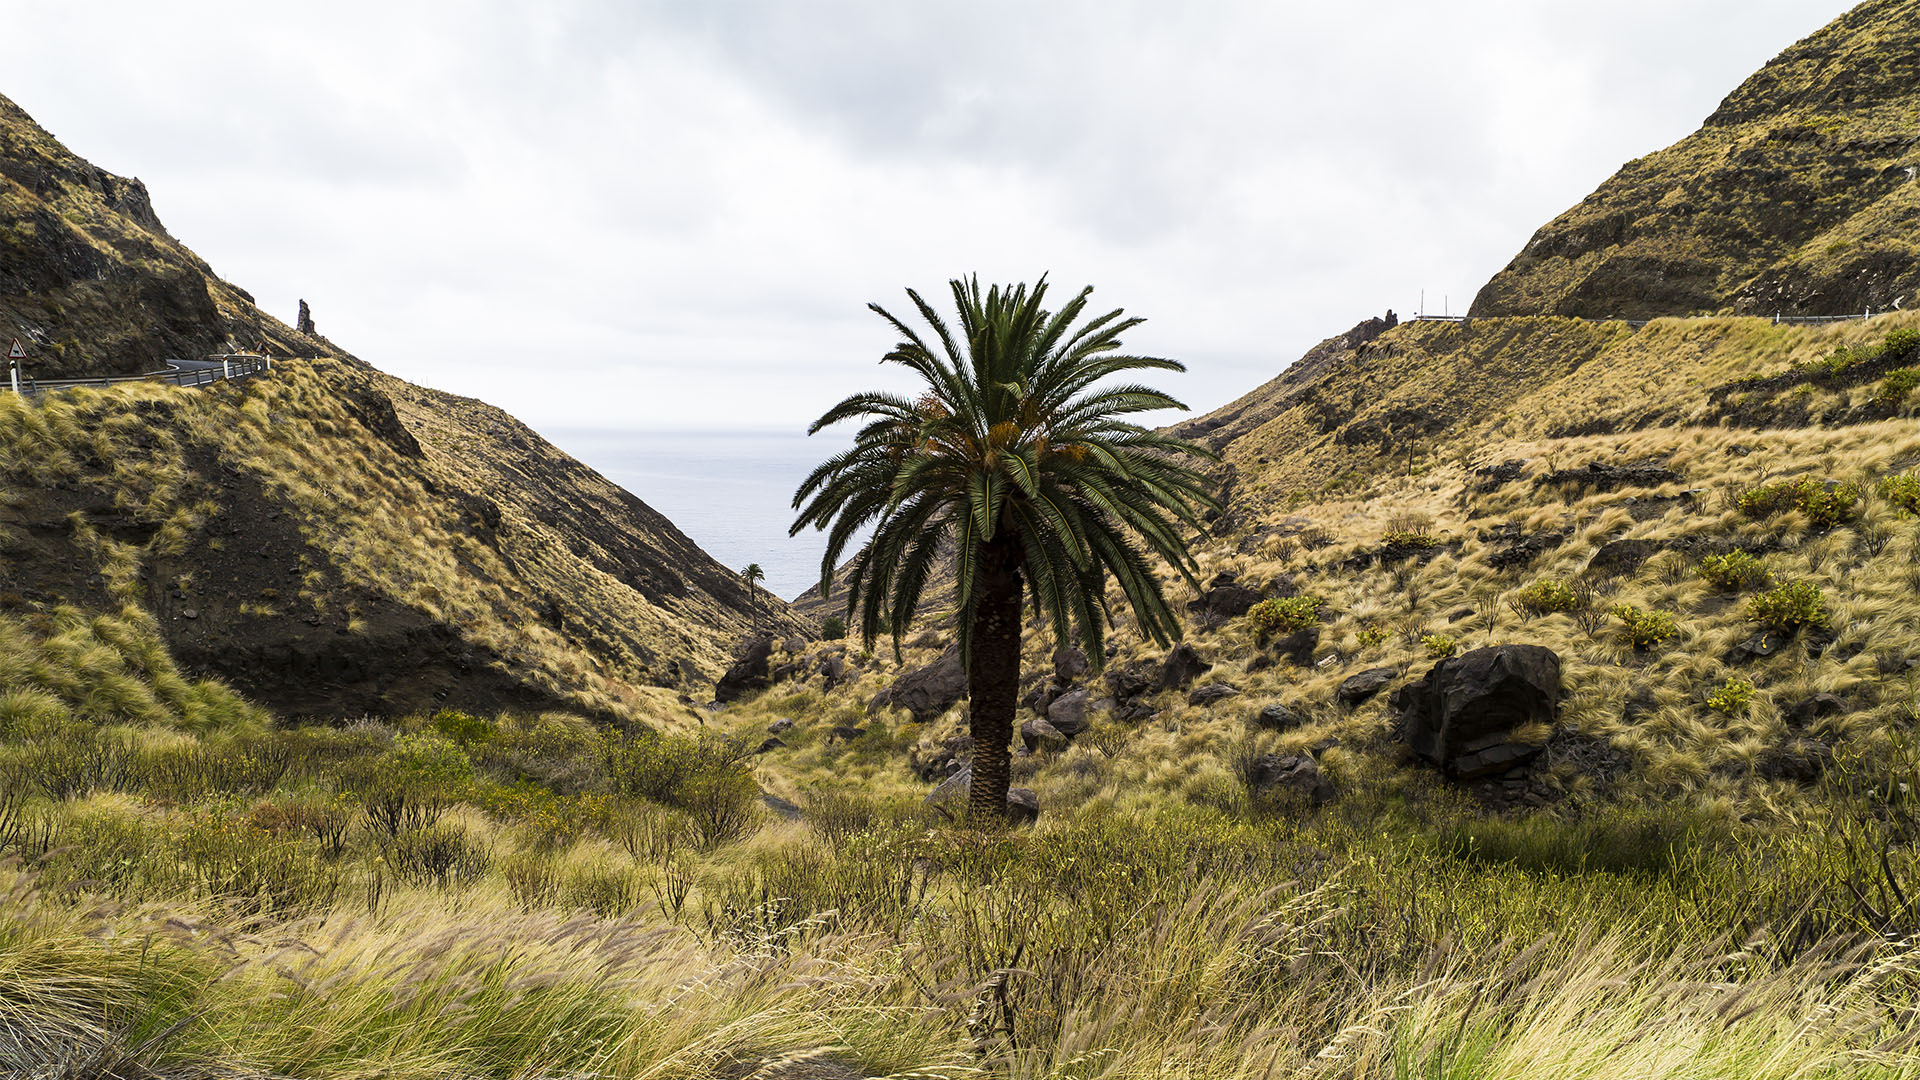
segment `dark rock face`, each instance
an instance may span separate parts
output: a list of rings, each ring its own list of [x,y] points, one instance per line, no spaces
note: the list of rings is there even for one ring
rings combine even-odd
[[[1310,627],[1275,640],[1269,647],[1269,653],[1287,661],[1297,667],[1306,668],[1312,666],[1314,653],[1320,640],[1320,630],[1316,627]]]
[[[1262,593],[1239,582],[1237,575],[1223,572],[1214,579],[1200,597],[1187,605],[1189,611],[1200,613],[1210,622],[1243,616],[1264,597]]]
[[[1485,467],[1475,470],[1475,476],[1482,478],[1475,486],[1475,491],[1483,494],[1495,491],[1505,484],[1518,479],[1523,475],[1527,464],[1525,460],[1511,459],[1492,466]]]
[[[1241,690],[1227,684],[1215,682],[1196,687],[1188,696],[1188,704],[1194,706],[1209,706],[1221,700],[1241,694]]]
[[[1062,734],[1071,738],[1083,733],[1089,726],[1088,714],[1090,703],[1090,692],[1083,687],[1059,696],[1046,709],[1046,720]]]
[[[1257,711],[1252,720],[1254,726],[1265,730],[1276,731],[1286,731],[1302,726],[1307,722],[1305,717],[1282,703],[1272,703]]]
[[[298,309],[295,329],[300,333],[312,337],[318,337],[317,330],[308,304],[303,298],[298,301]]]
[[[731,703],[772,685],[769,661],[772,653],[773,639],[769,633],[756,636],[716,684],[715,699],[723,703]]]
[[[1334,698],[1337,704],[1347,708],[1357,707],[1383,690],[1400,673],[1395,668],[1375,668],[1363,671],[1345,680],[1336,690]]]
[[[1582,487],[1601,492],[1609,492],[1625,487],[1653,487],[1680,480],[1679,474],[1668,468],[1645,462],[1620,465],[1614,465],[1595,461],[1583,467],[1552,472],[1538,481],[1542,486],[1565,485]]]
[[[1071,686],[1091,673],[1092,666],[1084,651],[1077,647],[1070,647],[1055,651],[1053,658],[1054,670],[1054,681],[1063,686]]]
[[[1108,669],[1105,677],[1112,694],[1115,718],[1127,722],[1142,720],[1153,713],[1152,707],[1141,699],[1160,688],[1160,667],[1148,661],[1136,661],[1122,666]]]
[[[1803,730],[1818,720],[1844,714],[1850,710],[1850,705],[1846,700],[1830,693],[1823,692],[1814,695],[1789,707],[1785,712],[1785,718],[1788,725],[1795,730]]]
[[[1590,559],[1586,569],[1591,573],[1613,576],[1631,574],[1653,556],[1666,547],[1661,541],[1649,539],[1624,539],[1609,542],[1601,546]]]
[[[1187,642],[1179,642],[1166,656],[1161,669],[1159,684],[1162,689],[1180,689],[1190,685],[1198,676],[1211,669],[1212,665],[1201,658]]]
[[[1552,722],[1561,689],[1561,663],[1554,651],[1534,645],[1505,645],[1480,649],[1439,662],[1425,676],[1395,692],[1391,703],[1399,714],[1400,734],[1415,752],[1456,779],[1470,780],[1516,766],[1538,754],[1540,748],[1514,743],[1511,736],[1520,726]]]
[[[870,703],[869,712],[888,708],[903,707],[911,711],[914,722],[925,723],[936,718],[948,708],[967,696],[967,675],[961,664],[957,648],[944,653],[932,663],[901,675],[892,685],[875,696]]]
[[[1487,556],[1487,563],[1495,569],[1509,569],[1528,566],[1541,554],[1558,546],[1566,539],[1563,532],[1545,532],[1526,535],[1518,524],[1509,524],[1490,529],[1481,536],[1485,543],[1502,545]]]
[[[1335,789],[1312,757],[1304,755],[1286,756],[1269,754],[1260,756],[1247,765],[1244,778],[1250,792],[1257,798],[1289,797],[1316,804],[1326,803],[1334,797]]]
[[[1068,738],[1045,719],[1034,718],[1024,721],[1020,728],[1020,736],[1027,749],[1032,752],[1047,751],[1057,752],[1065,750],[1069,743]]]

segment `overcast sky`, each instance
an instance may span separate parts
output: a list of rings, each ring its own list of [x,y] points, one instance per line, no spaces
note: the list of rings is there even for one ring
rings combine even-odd
[[[1383,309],[1460,308],[1532,233],[1629,159],[1683,138],[1746,74],[1851,6],[1840,0],[1221,2],[615,2],[604,0],[324,3],[0,0],[7,40],[0,88],[84,158],[145,181],[169,230],[289,324],[303,296],[331,340],[399,376],[501,404],[542,430],[588,427],[799,428],[840,396],[883,380],[874,362],[894,338],[863,305],[904,303],[903,286],[937,291],[955,274],[1097,285],[1096,300],[1149,318],[1132,343],[1191,365],[1164,385],[1203,410],[1266,380],[1313,343]]]

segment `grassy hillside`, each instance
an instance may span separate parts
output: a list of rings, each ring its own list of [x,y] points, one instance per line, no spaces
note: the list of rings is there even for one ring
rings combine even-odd
[[[1920,210],[1920,41],[1920,5],[1912,0],[1870,0],[1777,57],[1729,96],[1698,132],[1671,147],[1629,163],[1581,203],[1539,230],[1509,266],[1483,288],[1470,309],[1474,316],[1559,315],[1634,318],[1720,312],[1834,315],[1920,303],[1920,264],[1914,238]]]

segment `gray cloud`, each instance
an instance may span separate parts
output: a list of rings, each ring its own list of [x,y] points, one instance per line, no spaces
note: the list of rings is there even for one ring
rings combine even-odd
[[[498,401],[539,426],[799,426],[838,396],[886,377],[873,363],[891,338],[862,308],[970,271],[1009,281],[1051,271],[1062,288],[1096,282],[1099,299],[1150,317],[1134,344],[1191,363],[1175,392],[1202,409],[1232,398],[1362,315],[1448,295],[1456,308],[1541,225],[1627,160],[1686,135],[1750,70],[1848,7],[1838,0],[1623,0],[1610,6],[1489,0],[1307,4],[738,2],[335,3],[298,9],[258,3],[0,0],[14,48],[0,86],[78,152],[108,168],[145,178],[171,230],[285,318],[305,296],[330,337],[398,375]],[[528,383],[528,369],[574,375],[588,395]]]

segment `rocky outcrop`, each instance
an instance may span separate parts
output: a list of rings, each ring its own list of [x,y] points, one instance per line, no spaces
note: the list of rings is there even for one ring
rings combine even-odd
[[[1336,690],[1334,697],[1335,703],[1346,708],[1354,708],[1370,699],[1388,686],[1399,674],[1398,669],[1382,667],[1365,670],[1344,680]]]
[[[1243,779],[1256,802],[1295,801],[1316,805],[1331,801],[1336,795],[1334,786],[1326,777],[1315,759],[1306,755],[1280,755],[1268,754],[1259,756],[1246,765]]]
[[[715,701],[730,703],[766,689],[772,685],[770,663],[773,647],[773,637],[769,634],[762,634],[753,638],[715,685]]]
[[[1511,768],[1532,758],[1541,748],[1516,741],[1514,735],[1522,727],[1553,722],[1561,689],[1561,665],[1558,655],[1543,646],[1504,645],[1480,649],[1439,662],[1419,680],[1397,690],[1390,701],[1398,716],[1400,735],[1417,754],[1455,779],[1470,780]]]
[[[932,663],[906,672],[870,701],[869,712],[891,708],[906,708],[917,723],[929,722],[967,696],[967,676],[957,649],[949,649]]]
[[[1162,664],[1159,681],[1160,689],[1182,689],[1190,685],[1200,675],[1211,669],[1212,665],[1200,657],[1190,644],[1181,641],[1171,649]]]

